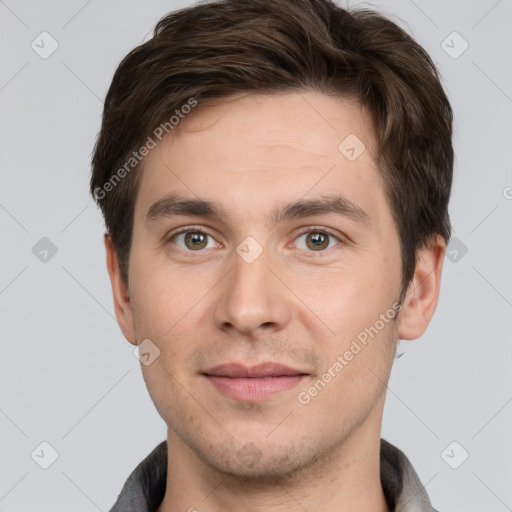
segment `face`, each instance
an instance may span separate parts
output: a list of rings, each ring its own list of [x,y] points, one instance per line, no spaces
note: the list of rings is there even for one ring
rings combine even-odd
[[[115,264],[110,266],[119,321],[127,339],[134,344],[149,339],[161,354],[142,370],[150,394],[174,441],[210,467],[235,475],[272,478],[290,474],[330,455],[349,439],[379,436],[385,388],[393,359],[401,319],[396,305],[401,289],[400,241],[374,157],[377,146],[369,119],[357,104],[314,92],[277,95],[240,95],[197,111],[181,121],[181,135],[166,138],[146,157],[135,209],[128,289],[124,297]]]

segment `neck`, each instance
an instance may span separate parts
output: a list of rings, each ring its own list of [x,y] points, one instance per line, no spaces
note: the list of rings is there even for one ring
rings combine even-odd
[[[278,481],[253,481],[219,472],[204,462],[169,429],[168,434],[168,467],[165,497],[157,512],[220,512],[246,510],[257,512],[301,512],[320,509],[326,512],[390,512],[382,488],[380,477],[380,422],[369,429],[363,426],[327,455],[300,471]]]

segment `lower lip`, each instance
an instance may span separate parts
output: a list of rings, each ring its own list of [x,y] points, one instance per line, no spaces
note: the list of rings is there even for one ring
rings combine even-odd
[[[206,375],[207,379],[219,390],[226,395],[238,400],[247,401],[258,401],[263,400],[283,391],[291,389],[297,385],[306,375],[269,377],[261,378],[236,378]]]

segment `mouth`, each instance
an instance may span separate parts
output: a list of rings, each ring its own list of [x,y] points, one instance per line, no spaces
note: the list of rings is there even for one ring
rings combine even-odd
[[[210,369],[202,374],[221,393],[234,399],[242,401],[262,401],[276,394],[293,388],[309,375],[308,373],[273,362],[269,362],[251,366],[236,363],[223,364]]]

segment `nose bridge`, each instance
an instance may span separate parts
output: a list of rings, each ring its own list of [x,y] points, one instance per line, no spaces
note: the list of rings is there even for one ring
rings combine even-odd
[[[216,309],[216,323],[220,329],[233,328],[248,334],[254,333],[258,329],[267,329],[279,330],[284,326],[288,319],[289,304],[285,304],[281,282],[274,276],[273,259],[270,253],[251,237],[247,237],[236,249],[232,259],[232,269],[226,277]]]

